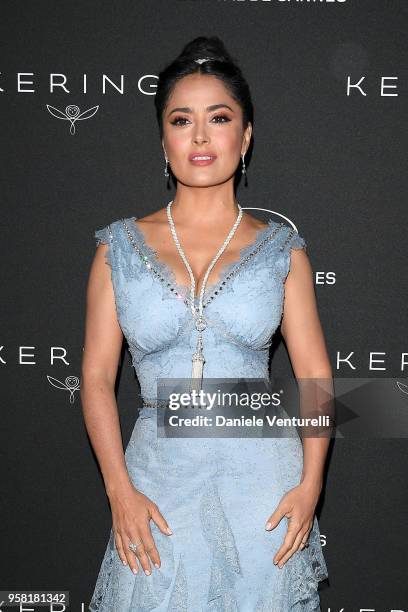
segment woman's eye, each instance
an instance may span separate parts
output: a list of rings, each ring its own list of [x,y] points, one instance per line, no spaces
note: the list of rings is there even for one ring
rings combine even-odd
[[[216,119],[215,123],[225,123],[231,121],[231,119],[227,116],[222,114],[214,116],[211,120],[212,123]],[[184,126],[186,121],[188,121],[188,119],[184,117],[177,117],[170,123],[173,125],[180,126]]]
[[[187,121],[187,119],[183,117],[177,117],[170,123],[173,125],[184,125],[184,123],[182,124],[178,123],[181,121]]]
[[[212,118],[215,119],[224,119],[226,120],[221,122],[217,121],[217,123],[219,123],[229,122],[230,118],[228,116],[224,115],[220,114],[222,115],[217,115]]]

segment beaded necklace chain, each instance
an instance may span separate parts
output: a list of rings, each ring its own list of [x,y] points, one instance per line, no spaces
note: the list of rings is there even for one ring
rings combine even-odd
[[[235,233],[243,215],[242,207],[237,203],[239,211],[235,222],[223,244],[211,262],[205,274],[198,298],[198,306],[195,305],[195,292],[196,282],[190,265],[179,242],[171,212],[172,199],[167,206],[167,215],[172,235],[179,253],[188,271],[190,278],[190,304],[193,317],[195,321],[195,326],[198,333],[196,349],[192,356],[192,364],[191,385],[190,390],[200,390],[202,386],[203,369],[205,361],[203,350],[203,338],[202,333],[208,325],[203,314],[203,300],[206,284],[210,273],[219,258],[225,250]]]

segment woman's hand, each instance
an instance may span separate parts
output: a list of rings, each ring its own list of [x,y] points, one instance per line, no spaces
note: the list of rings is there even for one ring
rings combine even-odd
[[[266,529],[270,530],[276,527],[285,515],[288,519],[288,528],[282,545],[275,555],[273,561],[281,568],[296,550],[304,548],[308,537],[313,525],[315,507],[319,498],[320,492],[320,486],[313,485],[303,482],[287,492],[281,499],[277,507],[267,522]]]
[[[171,535],[172,532],[156,504],[141,492],[130,485],[109,495],[112,514],[113,529],[117,551],[124,566],[128,563],[134,574],[137,574],[139,569],[136,557],[147,575],[152,574],[149,558],[158,569],[161,563],[158,551],[150,529],[150,519],[154,520],[159,529],[166,535]],[[129,549],[129,542],[138,545],[135,552]]]

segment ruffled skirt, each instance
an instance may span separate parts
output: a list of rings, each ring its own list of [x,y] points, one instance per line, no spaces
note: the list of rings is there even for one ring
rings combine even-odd
[[[300,438],[157,438],[157,423],[154,409],[144,407],[141,411],[125,453],[126,464],[134,486],[155,502],[173,531],[173,535],[164,535],[152,519],[149,525],[162,561],[159,570],[152,565],[152,574],[148,577],[141,568],[136,576],[129,567],[122,564],[116,550],[113,532],[111,532],[89,607],[91,612],[320,612],[319,584],[328,574],[321,548],[319,526],[315,516],[307,548],[295,552],[281,569],[273,564],[273,557],[282,544],[287,528],[286,516],[272,531],[265,531],[265,525],[284,493],[299,483],[304,458]]]

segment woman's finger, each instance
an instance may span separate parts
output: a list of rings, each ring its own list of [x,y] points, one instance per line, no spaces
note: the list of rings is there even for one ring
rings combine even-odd
[[[291,549],[298,534],[301,528],[301,524],[291,517],[288,521],[288,528],[285,537],[281,546],[275,555],[273,560],[275,564],[279,564],[284,555]]]
[[[142,538],[144,546],[144,549],[146,553],[155,567],[159,568],[161,564],[160,556],[157,548],[150,528],[149,522],[146,526],[145,530],[142,531]]]
[[[138,550],[143,544],[141,536],[136,528],[128,535],[122,539],[127,543],[126,547],[126,553],[130,569],[131,569],[134,574],[137,574],[139,570],[139,567],[136,559],[138,558]],[[135,549],[134,550],[129,547],[129,543],[135,545]]]
[[[148,522],[144,525],[139,527],[134,533],[132,542],[137,545],[133,553],[138,560],[146,575],[150,575],[152,571],[149,558],[145,548],[151,548],[152,545],[152,541],[154,546],[154,542],[150,532],[150,528]]]
[[[115,544],[118,555],[124,565],[127,565],[127,560],[123,545],[122,539],[119,532],[115,531],[114,533],[115,537]]]
[[[306,545],[306,547],[309,546],[309,535],[312,528],[312,526],[310,526],[305,532],[301,542],[302,550]]]
[[[157,504],[152,504],[150,510],[151,518],[162,532],[167,535],[171,535],[173,532],[169,526],[166,520],[158,508]]]
[[[150,575],[152,571],[149,558],[146,552],[144,542],[142,541],[137,547],[135,554],[137,557],[141,566],[144,571],[146,575]]]
[[[283,566],[287,561],[298,549],[306,533],[304,529],[298,533],[298,534],[292,546],[281,559],[278,565],[281,569]]]

